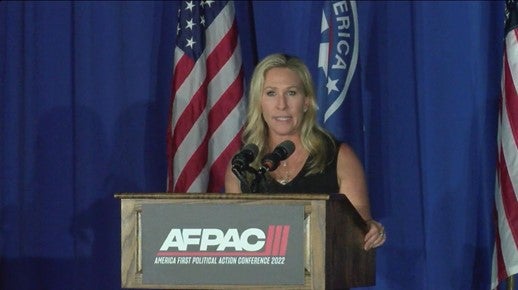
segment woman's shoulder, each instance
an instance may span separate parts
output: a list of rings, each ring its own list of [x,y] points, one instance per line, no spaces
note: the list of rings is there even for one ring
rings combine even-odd
[[[344,142],[340,142],[338,145],[337,150],[337,155],[338,162],[342,164],[359,163],[359,159],[354,150],[350,145]]]
[[[333,152],[335,157],[335,158],[344,160],[345,159],[351,159],[349,158],[357,159],[356,153],[352,147],[346,142],[340,140],[330,133],[324,131],[325,137],[321,141],[325,143],[326,151],[329,153]]]
[[[327,147],[331,146],[332,147],[337,147],[337,145],[341,143],[333,134],[329,132],[324,129],[320,128],[321,129],[317,131],[316,134],[317,139]]]
[[[355,155],[353,148],[346,142],[342,141],[337,138],[331,133],[324,130],[320,133],[320,139],[325,145],[328,149],[334,149],[333,151],[338,154],[343,154],[347,155],[351,154]]]

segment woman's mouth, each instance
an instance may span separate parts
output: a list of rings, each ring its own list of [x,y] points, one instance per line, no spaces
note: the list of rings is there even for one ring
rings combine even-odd
[[[279,117],[274,117],[274,120],[281,121],[287,121],[291,119],[291,117],[289,116],[277,116]]]

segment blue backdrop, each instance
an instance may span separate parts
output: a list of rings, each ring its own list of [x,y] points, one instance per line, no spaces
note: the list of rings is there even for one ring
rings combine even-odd
[[[19,2],[1,1],[0,9],[0,289],[120,289],[120,202],[112,196],[120,192],[164,192],[166,184],[166,135],[173,50],[178,2]],[[367,173],[373,214],[386,226],[389,241],[377,251],[377,285],[368,289],[403,290],[416,289],[489,290],[493,236],[491,220],[494,191],[496,144],[496,126],[503,43],[504,2],[486,1],[402,2],[361,1],[357,3],[359,13],[361,86],[363,106],[365,148],[359,148]],[[249,77],[255,60],[273,52],[283,52],[301,56],[316,76],[322,1],[237,1],[236,8],[246,72]]]

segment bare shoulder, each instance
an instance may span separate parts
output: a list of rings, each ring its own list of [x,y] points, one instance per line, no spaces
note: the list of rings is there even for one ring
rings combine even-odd
[[[353,148],[346,144],[340,144],[338,149],[337,172],[338,181],[340,188],[340,193],[345,194],[364,219],[371,219],[369,200],[365,178],[362,164],[353,149]]]
[[[352,147],[347,144],[343,143],[339,145],[338,151],[337,170],[338,180],[341,188],[341,192],[350,192],[354,187],[354,191],[358,191],[358,187],[363,188],[364,186],[364,176],[363,167],[361,162],[354,151]]]
[[[352,147],[345,143],[340,143],[338,149],[338,162],[342,161],[343,162],[359,162],[359,160],[357,156]]]

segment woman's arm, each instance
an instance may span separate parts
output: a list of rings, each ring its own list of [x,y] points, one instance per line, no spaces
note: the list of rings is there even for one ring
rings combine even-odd
[[[366,183],[363,168],[352,148],[345,144],[340,144],[339,149],[337,165],[337,173],[340,193],[345,194],[363,218],[364,220],[368,220],[372,219],[370,211],[370,206]]]
[[[365,237],[364,248],[367,250],[371,248],[380,246],[385,242],[386,238],[384,228],[380,223],[372,219],[370,209],[370,205],[363,167],[361,163],[354,152],[351,147],[345,144],[340,144],[337,163],[337,174],[340,191],[342,194],[346,195],[349,200],[369,226],[369,229]]]

